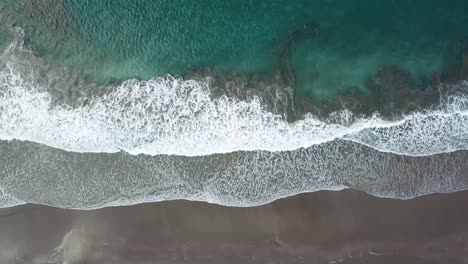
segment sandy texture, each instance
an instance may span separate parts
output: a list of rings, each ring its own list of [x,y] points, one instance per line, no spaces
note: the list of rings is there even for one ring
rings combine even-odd
[[[125,207],[108,208],[90,211],[75,211],[32,205],[0,210],[0,258],[2,263],[89,263],[312,263],[424,263],[468,263],[468,191],[448,194],[426,196],[406,201],[376,198],[354,190],[336,192],[321,192],[305,194],[280,200],[268,205],[252,208],[233,208],[197,202],[172,201]]]

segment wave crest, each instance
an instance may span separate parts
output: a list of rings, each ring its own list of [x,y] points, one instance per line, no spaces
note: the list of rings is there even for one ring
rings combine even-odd
[[[54,103],[49,87],[35,80],[35,67],[17,55],[22,48],[22,41],[16,41],[1,56],[3,67],[0,72],[0,140],[18,139],[31,141],[74,152],[117,152],[123,150],[132,154],[167,154],[195,156],[253,150],[284,151],[304,148],[338,139],[351,140],[382,151],[408,155],[428,155],[468,148],[468,126],[467,105],[468,83],[464,82],[455,85],[459,92],[442,97],[439,105],[433,109],[411,113],[397,120],[389,121],[376,114],[370,117],[357,117],[351,112],[346,110],[334,113],[326,120],[307,113],[302,119],[290,123],[284,116],[267,110],[261,98],[253,96],[249,101],[226,96],[214,97],[211,92],[209,79],[189,80],[167,76],[154,78],[148,81],[128,80],[114,87],[99,87],[107,92],[93,97],[79,97],[76,107],[61,103]],[[61,87],[64,92],[70,87]]]

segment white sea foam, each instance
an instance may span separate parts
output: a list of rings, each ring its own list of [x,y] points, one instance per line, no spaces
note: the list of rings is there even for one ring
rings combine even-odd
[[[116,87],[111,87],[108,94],[90,99],[84,106],[70,107],[63,104],[52,104],[52,98],[46,87],[42,87],[28,77],[24,77],[24,68],[20,70],[12,50],[19,49],[17,41],[6,50],[1,59],[4,65],[0,72],[0,140],[18,139],[32,141],[73,152],[117,152],[123,150],[132,154],[168,154],[196,156],[247,150],[282,151],[308,147],[341,138],[358,142],[382,151],[410,155],[426,155],[468,148],[468,99],[461,93],[444,99],[436,109],[412,113],[397,121],[389,122],[376,115],[368,118],[353,119],[350,111],[334,112],[334,122],[325,122],[310,114],[303,119],[292,123],[287,122],[283,117],[267,111],[258,98],[246,101],[225,97],[213,98],[210,93],[210,83],[206,81],[184,80],[168,76],[155,78],[148,81],[129,80]],[[463,83],[459,86],[465,86],[468,92],[468,83]]]
[[[0,186],[0,208],[5,208],[12,207],[24,204],[26,203],[22,201],[11,196],[9,192],[4,189],[4,188]]]
[[[87,209],[180,199],[209,202],[229,206],[255,206],[265,204],[281,198],[305,192],[351,188],[362,190],[376,196],[406,199],[426,194],[455,192],[468,188],[467,173],[466,151],[420,157],[403,156],[377,151],[357,143],[341,140],[337,140],[308,148],[282,152],[252,151],[194,157],[167,155],[131,155],[124,153],[83,153],[69,152],[30,142],[8,141],[0,141],[0,152],[8,155],[0,155],[0,163],[2,167],[0,174],[0,186],[4,186],[6,200],[0,200],[0,207],[11,206],[12,202],[25,203],[37,203],[57,207]]]

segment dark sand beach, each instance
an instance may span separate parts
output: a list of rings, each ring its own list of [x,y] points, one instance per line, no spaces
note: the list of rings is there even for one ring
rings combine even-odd
[[[59,209],[36,205],[27,205],[6,209],[0,209],[0,263],[468,263],[468,191],[446,194],[433,194],[409,200],[400,200],[377,198],[355,190],[346,190],[337,192],[324,191],[299,195],[279,200],[264,206],[248,208],[225,207],[206,203],[186,201],[170,201],[123,207],[115,207],[86,211]]]

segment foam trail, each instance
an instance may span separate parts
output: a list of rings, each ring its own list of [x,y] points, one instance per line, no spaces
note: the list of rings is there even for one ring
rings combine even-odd
[[[283,152],[268,152],[264,151],[242,152],[195,157],[160,155],[155,156],[141,155],[136,156],[123,153],[77,153],[65,151],[30,142],[14,141],[0,143],[0,153],[9,153],[0,157],[0,163],[3,169],[0,173],[0,186],[4,186],[5,193],[17,201],[44,204],[57,207],[86,209],[178,199],[205,201],[230,206],[252,206],[265,204],[280,198],[306,192],[352,188],[363,190],[375,196],[405,199],[427,194],[444,192],[454,192],[468,188],[468,174],[467,151],[420,157],[403,156],[380,152],[357,143],[341,140],[337,140],[305,149]],[[0,207],[12,204],[0,204]]]
[[[287,122],[284,117],[266,110],[260,98],[244,101],[224,96],[215,98],[210,94],[210,81],[183,80],[169,76],[155,78],[148,81],[129,80],[115,87],[101,87],[111,92],[104,95],[80,99],[88,103],[73,107],[63,104],[54,104],[49,88],[34,80],[35,66],[17,55],[24,51],[21,38],[7,48],[1,58],[4,66],[0,72],[0,140],[18,139],[36,142],[73,152],[95,152],[113,153],[123,150],[134,155],[139,154],[159,155],[164,154],[196,156],[243,151],[265,150],[270,151],[288,151],[320,144],[341,138],[361,143],[381,151],[417,156],[468,149],[468,101],[463,92],[443,99],[436,109],[412,113],[395,122],[386,121],[377,115],[367,118],[357,118],[349,111],[334,113],[334,122],[324,121],[310,114],[293,123]],[[468,83],[460,83],[460,90],[468,91]],[[63,92],[71,87],[62,87]]]

